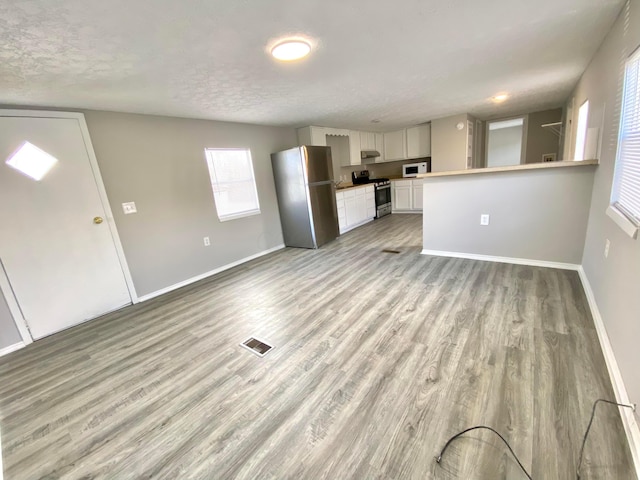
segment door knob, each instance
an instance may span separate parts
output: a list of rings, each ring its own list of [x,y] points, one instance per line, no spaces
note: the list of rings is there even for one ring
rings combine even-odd
[[[99,217],[93,217],[95,218],[93,220],[94,224],[99,224],[103,223],[103,218],[98,216]]]

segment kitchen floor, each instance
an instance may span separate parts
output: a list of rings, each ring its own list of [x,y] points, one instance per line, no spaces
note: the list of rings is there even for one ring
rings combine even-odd
[[[0,359],[0,423],[6,480],[43,478],[282,479],[525,479],[504,445],[488,431],[474,431],[453,443],[439,465],[433,460],[448,438],[462,429],[481,423],[495,428],[504,435],[534,479],[573,479],[582,438],[595,398],[614,399],[602,353],[577,272],[421,255],[421,216],[393,214],[357,229],[318,250],[285,249],[182,289],[49,337]],[[631,458],[616,408],[600,405],[586,448],[582,479],[634,479]],[[276,347],[262,359],[238,345],[253,334]]]

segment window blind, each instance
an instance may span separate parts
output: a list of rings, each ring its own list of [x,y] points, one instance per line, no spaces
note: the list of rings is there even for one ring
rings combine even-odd
[[[618,147],[612,195],[612,204],[636,224],[640,224],[640,48],[628,60],[625,68],[624,85]]]
[[[260,213],[260,209],[255,180],[250,149],[206,149],[206,155],[218,218],[222,221]]]

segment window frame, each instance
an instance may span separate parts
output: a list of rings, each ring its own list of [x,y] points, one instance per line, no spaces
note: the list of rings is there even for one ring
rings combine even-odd
[[[588,128],[589,121],[590,105],[589,99],[586,99],[580,106],[578,110],[578,118],[576,124],[576,141],[574,147],[573,161],[584,161],[587,144]],[[581,113],[586,106],[586,113],[584,117],[584,123],[581,125]],[[578,146],[581,142],[581,151],[579,156],[578,154]]]
[[[209,175],[210,184],[212,189],[213,201],[217,216],[220,222],[224,222],[251,216],[260,215],[261,211],[254,166],[251,150],[249,147],[228,148],[208,147],[205,150],[205,159]],[[221,215],[216,196],[216,189],[221,185],[228,184],[232,182],[219,182],[215,173],[214,157],[208,153],[213,151],[239,151],[246,152],[250,168],[250,176],[256,201],[256,208],[240,211],[236,213]]]
[[[630,64],[637,62],[640,70],[640,48],[637,48],[627,59],[624,64],[623,75],[623,91],[621,105],[615,162],[610,199],[610,204],[606,210],[606,214],[629,236],[633,239],[637,239],[640,226],[640,221],[632,216],[631,213],[626,211],[625,207],[618,202],[620,186],[622,181],[622,166],[623,160],[621,159],[622,149],[622,140],[626,109],[628,108],[625,101],[628,85],[627,71]],[[640,84],[640,78],[636,81]]]

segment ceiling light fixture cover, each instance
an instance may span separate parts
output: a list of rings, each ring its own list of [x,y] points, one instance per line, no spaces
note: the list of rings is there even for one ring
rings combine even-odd
[[[59,160],[27,141],[26,141],[7,159],[6,164],[37,181],[41,180]]]
[[[291,61],[300,59],[308,55],[311,50],[311,45],[306,41],[299,39],[285,39],[276,44],[271,50],[271,53],[274,58],[284,61]]]
[[[499,94],[495,96],[494,95],[493,100],[494,102],[499,103],[503,102],[509,98],[508,94]]]

